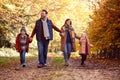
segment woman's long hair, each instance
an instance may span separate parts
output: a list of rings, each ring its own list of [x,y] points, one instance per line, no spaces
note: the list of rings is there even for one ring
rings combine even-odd
[[[70,25],[72,25],[72,21],[70,19],[66,19],[64,25],[65,25],[68,23],[66,22],[70,20]]]

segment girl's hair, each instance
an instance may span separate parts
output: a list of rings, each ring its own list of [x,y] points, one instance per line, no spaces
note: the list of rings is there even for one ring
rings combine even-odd
[[[67,24],[67,20],[68,22],[70,20],[70,25],[72,25],[72,22],[70,19],[66,19],[64,24]]]

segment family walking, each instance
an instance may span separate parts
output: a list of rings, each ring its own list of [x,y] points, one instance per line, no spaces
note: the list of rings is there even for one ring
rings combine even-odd
[[[25,54],[28,52],[29,48],[29,43],[31,43],[35,34],[36,34],[36,37],[38,49],[38,60],[39,62],[37,67],[39,68],[46,67],[47,65],[47,58],[48,48],[50,40],[53,40],[53,29],[58,32],[59,32],[59,33],[61,37],[61,51],[63,51],[64,58],[65,62],[65,66],[69,66],[69,60],[71,53],[72,52],[76,52],[75,38],[76,40],[77,38],[80,42],[81,47],[80,52],[81,57],[82,55],[81,64],[82,65],[84,65],[84,61],[86,60],[87,56],[88,55],[90,50],[89,51],[90,44],[87,36],[86,33],[81,34],[81,36],[77,36],[77,34],[75,32],[73,27],[72,26],[72,21],[70,19],[66,19],[65,23],[64,24],[61,28],[62,29],[57,28],[53,23],[52,21],[47,18],[47,16],[48,12],[46,10],[42,10],[41,12],[41,16],[39,20],[37,20],[34,28],[31,34],[31,36],[28,35],[26,30],[25,27],[22,27],[20,31],[20,35],[19,33],[16,39],[16,49],[20,54],[20,58],[21,66],[24,67],[26,66]]]

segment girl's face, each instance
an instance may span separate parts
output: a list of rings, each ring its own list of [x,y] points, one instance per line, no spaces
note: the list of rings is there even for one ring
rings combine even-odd
[[[67,23],[67,25],[71,25],[71,20],[69,20],[65,23]]]
[[[24,35],[27,33],[23,30],[21,30],[21,34]]]
[[[82,36],[82,38],[86,38],[86,33],[83,33]]]

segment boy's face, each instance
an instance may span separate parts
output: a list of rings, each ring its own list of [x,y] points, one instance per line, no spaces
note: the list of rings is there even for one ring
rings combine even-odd
[[[27,33],[23,30],[21,30],[21,34],[24,35]]]

